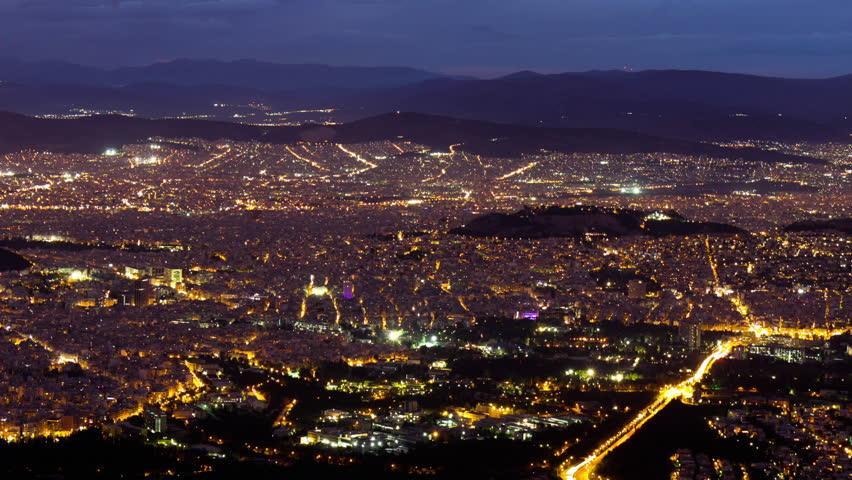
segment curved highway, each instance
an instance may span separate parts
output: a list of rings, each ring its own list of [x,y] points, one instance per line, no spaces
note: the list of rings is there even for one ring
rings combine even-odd
[[[567,462],[562,464],[558,469],[559,477],[566,480],[589,480],[595,469],[604,457],[631,438],[642,426],[667,406],[674,399],[691,396],[694,388],[712,367],[715,362],[729,354],[732,347],[736,342],[731,339],[718,345],[701,363],[692,375],[675,386],[665,386],[659,393],[653,402],[636,414],[628,423],[612,436],[603,441],[593,452],[578,463],[571,465]]]

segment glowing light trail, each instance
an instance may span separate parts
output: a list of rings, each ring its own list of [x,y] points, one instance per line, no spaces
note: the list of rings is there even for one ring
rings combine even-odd
[[[345,153],[358,162],[363,164],[366,168],[353,172],[352,175],[357,175],[368,171],[374,169],[378,167],[378,165],[369,161],[365,159],[355,152],[348,149],[341,144],[337,144],[338,149]]]
[[[691,396],[695,386],[700,382],[716,361],[727,356],[736,342],[729,340],[718,345],[709,356],[704,359],[692,375],[677,385],[664,387],[652,403],[643,409],[625,426],[598,446],[593,452],[579,463],[574,465],[562,464],[558,469],[558,476],[565,480],[589,480],[592,473],[603,458],[632,437],[641,427],[662,410],[672,401],[681,397]]]
[[[293,157],[310,165],[316,169],[324,171],[329,171],[329,169],[322,165],[295,152],[288,146],[284,147]]]
[[[497,178],[497,180],[506,180],[513,177],[521,174],[533,168],[538,165],[538,161],[534,161],[522,167],[517,169]]]

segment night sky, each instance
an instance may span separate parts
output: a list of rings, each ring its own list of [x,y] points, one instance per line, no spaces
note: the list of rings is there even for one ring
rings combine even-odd
[[[547,72],[599,69],[693,68],[805,77],[817,77],[852,73],[852,0],[0,0],[0,55],[30,60],[55,59],[101,66],[136,65],[179,58],[256,59],[288,63],[304,62],[355,65],[405,65],[445,72],[489,76],[525,69]]]

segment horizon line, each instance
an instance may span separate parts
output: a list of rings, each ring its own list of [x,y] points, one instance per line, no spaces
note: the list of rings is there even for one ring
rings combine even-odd
[[[282,66],[306,66],[340,68],[386,69],[405,69],[449,77],[469,77],[476,80],[495,80],[523,73],[545,76],[598,73],[613,73],[636,74],[651,72],[696,72],[796,80],[827,80],[843,78],[852,76],[852,72],[825,76],[805,76],[777,73],[760,73],[734,70],[671,66],[667,67],[635,68],[627,66],[608,68],[596,68],[572,70],[567,69],[524,67],[443,67],[435,68],[393,64],[342,64],[315,62],[291,62],[273,61],[247,57],[228,59],[221,59],[206,57],[181,57],[153,61],[145,63],[117,65],[95,65],[60,59],[45,58],[41,59],[24,59],[13,56],[0,56],[0,62],[9,61],[31,64],[62,64],[104,71],[112,71],[130,68],[144,68],[181,62],[205,62],[227,64],[233,64],[244,62]],[[481,73],[472,73],[477,70]]]

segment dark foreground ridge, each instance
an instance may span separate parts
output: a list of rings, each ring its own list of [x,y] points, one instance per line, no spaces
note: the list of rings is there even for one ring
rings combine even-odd
[[[819,159],[751,148],[729,148],[708,143],[671,139],[612,129],[572,128],[541,128],[476,121],[413,113],[391,113],[340,125],[312,125],[272,127],[200,120],[150,119],[117,115],[94,116],[75,119],[51,120],[0,112],[0,153],[32,149],[66,152],[99,153],[108,148],[147,140],[154,137],[179,138],[199,138],[208,140],[257,141],[278,144],[286,144],[301,141],[326,141],[350,144],[374,141],[405,139],[435,148],[447,149],[450,144],[461,144],[460,149],[475,154],[498,156],[518,155],[546,151],[625,154],[660,152],[754,161],[802,163],[824,163]]]
[[[719,223],[689,221],[673,211],[659,211],[651,212],[591,206],[574,206],[568,207],[550,206],[548,207],[527,207],[515,213],[492,213],[477,217],[465,225],[451,230],[453,234],[481,237],[528,238],[575,237],[591,233],[615,236],[636,235],[665,236],[671,235],[720,234],[731,235],[748,233],[746,231],[731,225]]]
[[[837,219],[819,220],[813,220],[799,221],[786,226],[784,230],[788,232],[810,232],[835,231],[847,234],[852,234],[852,218],[835,218]]]

